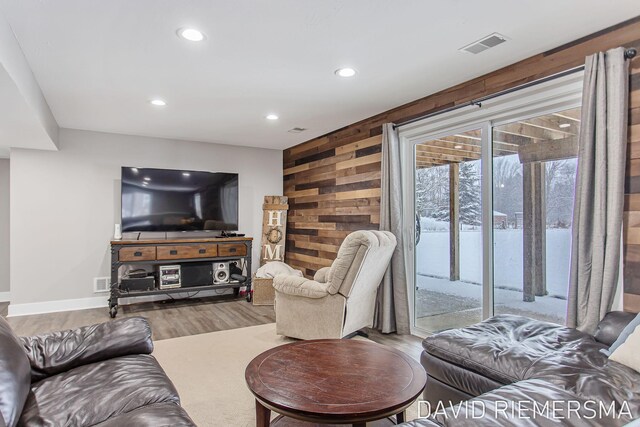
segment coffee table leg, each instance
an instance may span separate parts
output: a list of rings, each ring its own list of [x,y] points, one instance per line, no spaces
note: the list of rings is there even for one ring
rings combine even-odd
[[[270,409],[265,407],[257,400],[255,401],[256,411],[256,427],[268,427],[270,424],[270,419],[271,413]]]
[[[396,414],[396,424],[399,424],[405,422],[405,411],[399,412],[401,413]]]

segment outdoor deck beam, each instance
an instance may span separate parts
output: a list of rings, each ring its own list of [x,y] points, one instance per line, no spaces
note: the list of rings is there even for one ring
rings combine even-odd
[[[534,302],[536,296],[543,296],[547,294],[546,285],[546,207],[545,184],[545,164],[541,162],[523,163],[523,276],[523,302]]]
[[[459,163],[451,163],[449,166],[449,178],[450,200],[449,212],[450,224],[450,281],[456,281],[460,280],[460,208],[459,185]]]

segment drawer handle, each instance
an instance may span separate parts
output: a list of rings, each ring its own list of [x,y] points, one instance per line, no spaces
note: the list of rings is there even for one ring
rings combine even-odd
[[[178,253],[178,251],[176,250],[170,250],[170,255],[177,255]]]
[[[143,255],[141,251],[136,251],[135,253],[134,251],[134,256],[137,257],[139,257]]]
[[[229,252],[232,253],[234,253],[238,250],[235,248],[229,248]]]
[[[206,253],[206,249],[199,249],[199,254],[204,254]]]

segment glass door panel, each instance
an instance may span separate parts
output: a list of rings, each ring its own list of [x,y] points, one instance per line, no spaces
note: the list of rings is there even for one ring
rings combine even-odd
[[[429,140],[415,146],[415,196],[417,241],[415,255],[415,327],[431,333],[472,324],[482,320],[483,247],[482,242],[481,153],[482,129],[472,129]]]
[[[493,127],[493,178],[494,310],[495,314],[510,313],[563,324],[565,319],[570,260],[572,214],[577,163],[577,137],[579,128],[580,108],[576,108]]]

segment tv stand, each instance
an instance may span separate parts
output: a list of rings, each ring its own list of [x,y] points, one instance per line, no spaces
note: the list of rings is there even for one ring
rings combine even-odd
[[[118,299],[191,292],[210,290],[234,289],[234,293],[238,294],[241,287],[246,287],[246,298],[249,303],[252,297],[251,286],[251,269],[252,237],[210,237],[208,238],[166,238],[142,240],[117,240],[111,241],[111,272],[109,306],[109,311],[112,318],[116,317],[118,309]],[[224,284],[217,284],[181,287],[170,289],[158,289],[158,282],[153,290],[127,291],[120,288],[119,270],[123,265],[180,265],[193,262],[213,262],[238,260],[244,261],[243,271],[245,278],[245,282],[232,282]]]

